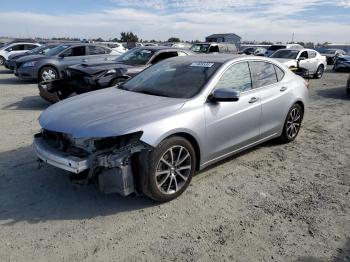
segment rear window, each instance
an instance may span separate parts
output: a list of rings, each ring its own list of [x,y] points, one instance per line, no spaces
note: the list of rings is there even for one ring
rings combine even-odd
[[[276,73],[278,81],[281,81],[283,78],[285,74],[284,71],[277,66],[274,66],[275,68]]]

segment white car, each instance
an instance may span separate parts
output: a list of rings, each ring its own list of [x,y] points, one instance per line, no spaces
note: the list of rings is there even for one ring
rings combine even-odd
[[[327,58],[319,53],[315,50],[309,49],[293,50],[295,49],[282,49],[275,52],[271,57],[277,60],[285,65],[289,68],[293,70],[298,69],[304,70],[305,75],[312,76],[315,78],[321,78],[326,68],[327,64]]]
[[[41,45],[37,43],[19,42],[17,43],[13,43],[3,46],[0,50],[0,65],[4,65],[9,56],[13,54],[18,54],[28,52],[26,51],[31,50]]]
[[[265,53],[266,58],[267,57],[271,57],[272,54],[279,50],[284,49],[289,49],[300,50],[304,48],[304,47],[299,44],[275,44],[270,46]]]
[[[124,47],[121,43],[115,42],[97,42],[100,44],[107,46],[117,53],[121,55],[122,54],[129,50],[128,49]]]

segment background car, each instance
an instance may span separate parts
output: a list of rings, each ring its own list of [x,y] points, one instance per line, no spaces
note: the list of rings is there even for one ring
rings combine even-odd
[[[17,42],[16,43],[12,43],[4,46],[0,49],[0,65],[4,65],[9,56],[15,54],[19,54],[24,53],[37,47],[42,45],[37,43]]]
[[[191,50],[192,51],[196,53],[227,53],[236,54],[238,53],[238,49],[237,48],[234,44],[230,43],[219,43],[209,42],[205,42],[203,43],[196,43],[192,45]]]
[[[265,54],[267,50],[267,49],[260,47],[248,47],[244,49],[241,51],[237,53],[239,54],[252,55],[259,56],[265,56]]]
[[[272,54],[281,49],[287,49],[300,50],[304,48],[304,47],[299,44],[288,44],[282,45],[284,44],[277,44],[275,45],[271,45],[267,50],[265,53],[266,58],[267,57],[270,57]]]
[[[346,52],[344,50],[338,49],[326,49],[322,50],[321,54],[327,58],[327,64],[329,65],[333,65],[338,56],[346,55]]]
[[[187,188],[195,172],[232,155],[274,138],[280,138],[284,143],[293,141],[297,136],[301,126],[308,94],[307,81],[294,74],[285,66],[277,61],[259,57],[216,55],[194,55],[170,58],[146,69],[117,88],[109,88],[70,98],[52,106],[42,113],[39,119],[42,131],[34,137],[34,149],[39,159],[54,166],[78,174],[86,173],[85,180],[97,177],[101,191],[109,193],[119,193],[125,196],[137,191],[159,202],[169,201],[181,195]]]
[[[341,56],[336,59],[335,62],[333,69],[335,71],[350,71],[350,56],[346,55],[345,56]]]
[[[168,58],[193,54],[190,50],[160,46],[151,46],[149,47],[142,47],[132,49],[117,58],[113,62],[93,64],[87,64],[71,66],[67,69],[65,78],[52,81],[45,81],[38,84],[41,97],[48,101],[53,102],[64,99],[73,95],[79,94],[116,85],[120,84],[139,73],[146,68]]]
[[[13,54],[9,56],[5,63],[5,66],[7,69],[14,70],[14,68],[16,64],[16,60],[22,57],[32,55],[38,55],[36,54],[44,55],[50,50],[58,45],[59,44],[49,44],[45,45],[39,46],[31,50],[27,51],[24,53],[17,54]]]
[[[298,69],[299,68],[305,70],[306,76],[312,76],[315,78],[320,78],[322,77],[327,65],[326,58],[318,53],[316,50],[308,49],[295,50],[293,49],[280,49],[270,56],[275,59],[276,59],[285,65],[292,70]]]
[[[120,55],[108,47],[94,44],[80,44],[74,43],[72,44],[66,44],[60,45],[48,51],[46,55],[42,55],[23,57],[17,60],[14,70],[17,77],[24,79],[32,79],[42,81],[48,81],[62,78],[65,70],[69,66],[77,64],[95,63],[109,61],[119,56]]]

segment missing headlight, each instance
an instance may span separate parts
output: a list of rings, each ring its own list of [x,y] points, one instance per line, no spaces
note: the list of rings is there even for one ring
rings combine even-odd
[[[97,140],[94,141],[94,143],[96,150],[101,150],[111,148],[119,148],[138,141],[141,137],[143,132],[141,131],[139,132],[133,133],[115,137],[110,137]]]

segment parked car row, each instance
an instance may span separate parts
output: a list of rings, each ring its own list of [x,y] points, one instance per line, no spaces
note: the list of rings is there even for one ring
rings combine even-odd
[[[21,54],[38,47],[41,46],[41,45],[37,43],[27,42],[15,42],[2,46],[0,49],[0,65],[4,65],[6,61],[9,57],[10,56],[14,54]]]

